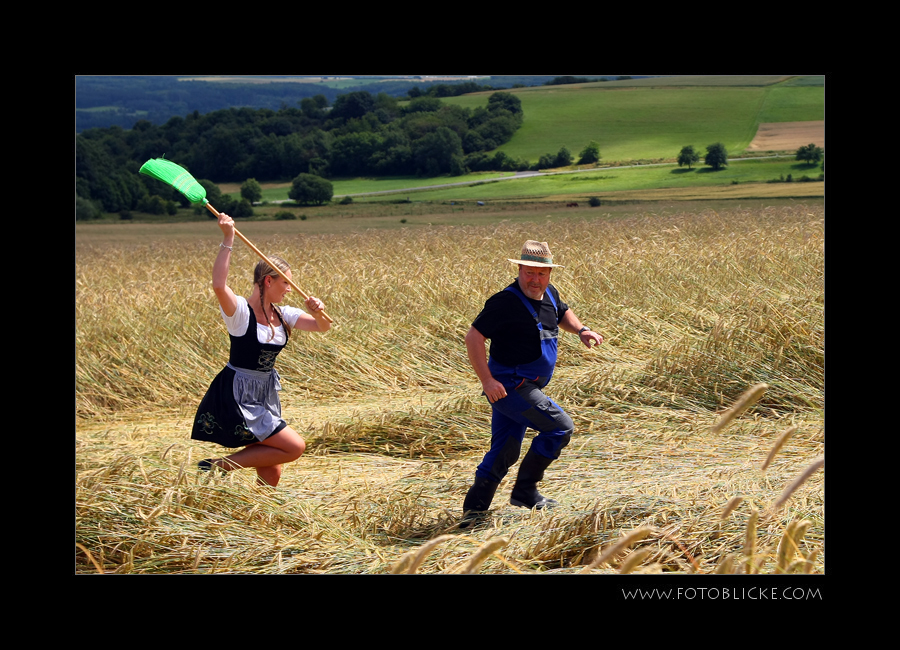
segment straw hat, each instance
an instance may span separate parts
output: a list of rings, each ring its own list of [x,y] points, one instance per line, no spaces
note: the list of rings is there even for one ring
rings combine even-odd
[[[539,242],[532,240],[527,240],[524,244],[519,259],[508,259],[510,263],[539,267],[562,267],[562,265],[552,264],[552,255],[546,242]]]

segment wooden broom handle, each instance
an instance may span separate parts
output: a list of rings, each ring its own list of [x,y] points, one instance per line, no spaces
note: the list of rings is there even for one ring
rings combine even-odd
[[[306,300],[310,297],[303,291],[258,249],[235,227],[234,230],[235,235],[241,239],[244,243],[272,268],[296,291]],[[322,320],[332,323],[331,317],[326,314],[324,310],[318,310],[311,314],[317,321]],[[208,201],[205,205],[218,218],[220,214]]]

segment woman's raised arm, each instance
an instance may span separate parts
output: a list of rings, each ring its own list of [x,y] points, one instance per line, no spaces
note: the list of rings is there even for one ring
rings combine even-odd
[[[219,251],[213,266],[213,288],[219,302],[225,314],[230,317],[234,314],[237,308],[237,297],[227,284],[227,280],[234,239],[234,220],[225,213],[219,213],[218,224],[224,235],[223,241],[220,245]]]

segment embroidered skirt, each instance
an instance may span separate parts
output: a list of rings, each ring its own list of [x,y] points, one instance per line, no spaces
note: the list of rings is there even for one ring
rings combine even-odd
[[[199,406],[193,424],[191,439],[206,442],[211,442],[230,448],[241,447],[264,439],[284,428],[287,424],[281,417],[281,407],[278,393],[281,389],[280,378],[276,370],[264,372],[238,368],[228,364],[214,379]]]

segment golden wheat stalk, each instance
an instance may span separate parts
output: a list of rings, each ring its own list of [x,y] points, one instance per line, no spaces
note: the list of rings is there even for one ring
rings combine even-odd
[[[788,525],[783,534],[779,543],[776,554],[776,562],[775,573],[784,573],[785,568],[794,555],[795,549],[791,541],[793,530],[796,525],[796,521],[792,521]]]
[[[654,530],[650,527],[646,526],[632,530],[622,537],[615,543],[609,547],[586,567],[579,572],[582,573],[588,573],[594,568],[606,562],[611,558],[628,547],[635,542],[647,537]]]
[[[761,470],[765,471],[781,448],[792,435],[798,430],[798,426],[792,426],[782,432],[770,451],[766,459],[761,468]]]
[[[76,546],[83,551],[86,555],[88,559],[94,566],[99,574],[105,574],[102,568],[100,565],[95,559],[88,549],[80,543],[76,542]]]
[[[645,547],[631,553],[623,562],[619,570],[619,574],[629,574],[641,564],[644,560],[654,549],[649,547]]]
[[[812,564],[804,557],[801,558],[793,561],[788,567],[785,573],[789,574],[796,573],[810,574],[812,570]]]
[[[718,433],[750,407],[757,402],[769,386],[764,383],[760,383],[753,386],[742,394],[729,410],[725,412],[717,422],[710,428],[710,433]]]
[[[789,523],[783,535],[777,551],[775,572],[780,574],[788,572],[794,556],[799,550],[799,545],[803,537],[811,524],[808,520],[801,521],[793,521]]]
[[[824,466],[824,454],[813,461],[799,476],[786,486],[782,493],[773,505],[774,510],[780,508],[790,497],[815,471]]]
[[[391,568],[391,574],[398,574],[402,573],[411,574],[415,574],[418,568],[430,552],[441,543],[450,539],[454,539],[454,535],[442,535],[434,539],[430,540],[417,549],[410,551],[402,556],[398,562]]]
[[[801,568],[803,572],[808,574],[813,572],[814,568],[814,562],[818,555],[818,549],[814,549],[805,556]]]
[[[757,527],[757,523],[759,515],[759,511],[754,508],[751,512],[747,525],[743,550],[743,554],[745,557],[745,572],[749,574],[752,572],[752,561],[756,551]]]
[[[743,496],[737,495],[730,499],[722,511],[720,519],[725,520],[734,509],[743,501]]]
[[[504,547],[509,543],[509,539],[504,537],[493,537],[483,544],[469,560],[460,572],[463,575],[475,574],[486,559],[497,550]]]
[[[735,571],[735,561],[734,554],[730,553],[723,557],[717,565],[713,573],[716,574],[733,574]]]

